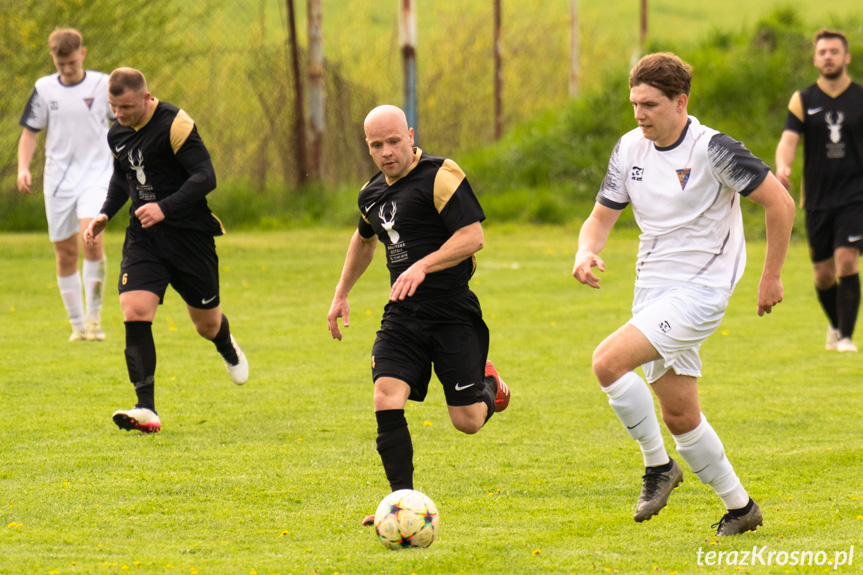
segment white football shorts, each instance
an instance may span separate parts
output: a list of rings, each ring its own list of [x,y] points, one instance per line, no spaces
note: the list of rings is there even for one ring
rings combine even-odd
[[[717,329],[723,319],[732,291],[706,287],[693,284],[682,284],[655,288],[635,288],[632,310],[633,316],[628,322],[644,334],[660,355],[661,359],[642,365],[648,383],[653,383],[672,368],[676,374],[700,377],[702,364],[699,354],[700,345]]]
[[[50,241],[55,242],[61,241],[81,232],[80,225],[80,220],[94,218],[98,215],[107,195],[107,188],[90,187],[73,196],[67,196],[63,195],[55,196],[48,194],[44,196],[49,235]]]

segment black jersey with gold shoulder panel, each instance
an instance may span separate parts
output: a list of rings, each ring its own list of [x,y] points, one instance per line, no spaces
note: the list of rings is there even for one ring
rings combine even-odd
[[[125,126],[115,123],[108,132],[108,142],[114,157],[114,172],[102,212],[111,217],[131,198],[130,227],[140,227],[140,223],[134,215],[135,211],[146,203],[157,202],[166,218],[160,225],[206,232],[220,236],[224,231],[219,220],[213,215],[207,204],[206,195],[215,188],[216,179],[209,153],[202,141],[192,118],[184,111],[171,104],[154,99],[149,116],[136,126]]]
[[[795,93],[790,102],[784,129],[793,131],[803,135],[804,163],[803,207],[808,210],[836,209],[854,203],[863,203],[863,87],[853,82],[838,93],[828,94],[823,89],[819,82]]]
[[[463,172],[453,160],[427,154],[416,148],[413,167],[401,178],[390,184],[383,173],[377,173],[363,188],[357,197],[361,215],[358,227],[360,235],[366,238],[376,235],[386,247],[387,263],[392,283],[412,264],[440,248],[457,230],[485,219],[484,213]],[[428,275],[411,299],[418,300],[440,297],[466,291],[475,266],[475,258],[469,258],[455,266]]]

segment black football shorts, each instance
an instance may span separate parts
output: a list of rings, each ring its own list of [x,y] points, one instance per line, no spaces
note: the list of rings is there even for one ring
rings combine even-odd
[[[483,320],[479,301],[472,292],[467,291],[456,296],[415,302],[409,300],[387,303],[372,351],[372,374],[375,381],[382,377],[391,377],[405,382],[411,387],[410,400],[423,401],[427,394],[432,368],[443,386],[447,404],[454,406],[472,405],[483,401],[484,373],[489,345],[489,331]]]
[[[168,285],[172,286],[189,306],[199,309],[211,309],[220,305],[218,266],[214,237],[207,232],[174,228],[160,224],[148,229],[128,228],[124,244],[119,283],[119,293],[142,290],[158,295],[161,303]]]
[[[810,250],[810,258],[813,263],[824,261],[833,257],[837,247],[854,247],[859,250],[863,249],[863,203],[858,203],[831,210],[806,211],[806,229]]]

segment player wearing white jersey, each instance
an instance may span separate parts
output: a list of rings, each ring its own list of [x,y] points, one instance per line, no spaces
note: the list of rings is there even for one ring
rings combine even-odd
[[[754,530],[763,523],[761,511],[745,490],[725,454],[721,440],[701,412],[696,381],[701,375],[700,345],[715,331],[724,315],[728,300],[746,265],[740,195],[765,207],[767,254],[758,292],[758,315],[768,313],[784,298],[780,272],[785,259],[794,217],[794,202],[767,167],[738,142],[701,124],[687,113],[692,68],[671,52],[647,55],[630,72],[630,97],[639,127],[621,138],[615,148],[593,210],[580,231],[573,275],[579,282],[598,289],[601,281],[591,269],[606,270],[599,254],[622,210],[630,204],[641,231],[632,319],[604,340],[593,354],[593,370],[614,411],[641,449],[646,469],[633,519],[638,522],[650,519],[664,507],[672,490],[683,480],[682,468],[666,453],[648,382],[659,400],[663,419],[674,439],[679,454],[702,482],[711,485],[728,510],[715,526],[720,537]],[[642,365],[647,382],[633,371]]]
[[[105,199],[112,170],[112,156],[107,145],[107,132],[113,115],[107,103],[107,75],[83,69],[86,53],[80,33],[72,29],[57,29],[49,37],[49,49],[58,73],[40,78],[36,83],[19,123],[24,128],[19,142],[17,183],[19,191],[28,194],[32,191],[31,161],[36,149],[39,131],[46,130],[43,188],[50,239],[55,249],[58,285],[73,331],[69,341],[104,340],[100,319],[102,295],[106,271],[104,252],[101,240],[94,246],[84,246],[83,279],[84,295],[82,299],[82,280],[78,273],[79,244],[78,236],[98,213]]]

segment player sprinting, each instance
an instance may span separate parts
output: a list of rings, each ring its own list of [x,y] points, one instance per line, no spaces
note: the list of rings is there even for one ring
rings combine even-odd
[[[122,429],[152,433],[162,429],[154,399],[156,353],[151,324],[169,283],[182,296],[198,334],[214,343],[233,382],[241,386],[248,380],[248,361],[231,334],[228,319],[221,313],[217,256],[213,237],[224,233],[221,223],[209,210],[206,197],[216,186],[215,172],[208,152],[191,117],[181,109],[151,97],[143,73],[131,68],[118,68],[111,73],[108,83],[108,100],[118,120],[107,136],[114,158],[114,170],[105,204],[84,233],[85,242],[94,243],[109,221],[131,197],[130,220],[127,228],[120,273],[119,291],[126,332],[125,362],[138,399],[135,409],[115,411],[113,421]]]
[[[100,317],[106,273],[106,262],[101,238],[91,245],[83,245],[83,289],[78,267],[79,253],[79,235],[96,215],[105,199],[111,172],[111,156],[106,140],[110,120],[114,118],[107,102],[107,75],[97,71],[85,70],[83,66],[87,51],[80,32],[72,28],[56,29],[49,37],[48,45],[57,73],[40,78],[36,83],[19,122],[23,129],[19,142],[17,186],[20,193],[32,193],[32,177],[30,166],[36,148],[39,131],[45,130],[45,163],[43,175],[43,192],[50,239],[54,245],[58,286],[72,329],[69,341],[99,341],[105,339]]]
[[[358,198],[360,215],[328,316],[328,327],[334,339],[342,340],[338,319],[349,327],[348,293],[371,263],[377,242],[384,243],[392,287],[372,351],[371,365],[374,384],[374,406],[378,432],[376,443],[391,490],[413,489],[413,447],[404,410],[407,400],[424,401],[433,368],[443,386],[451,422],[460,431],[471,435],[479,431],[496,411],[505,410],[511,393],[488,358],[489,335],[478,300],[467,284],[475,269],[475,253],[483,247],[482,221],[485,216],[462,170],[451,160],[427,154],[413,146],[413,128],[409,128],[403,110],[387,105],[374,108],[365,119],[364,128],[369,152],[380,171],[363,187]],[[364,518],[364,525],[372,524],[374,515]]]
[[[703,125],[687,111],[692,76],[690,66],[672,53],[646,55],[630,72],[630,98],[639,127],[621,137],[613,152],[593,210],[581,228],[573,275],[580,283],[599,289],[600,279],[591,269],[606,270],[599,254],[622,210],[630,203],[641,233],[638,253],[632,319],[600,343],[593,355],[593,370],[614,412],[640,447],[646,469],[634,516],[636,523],[648,520],[665,506],[672,490],[683,480],[682,468],[666,453],[648,382],[659,400],[663,419],[673,437],[679,454],[703,483],[710,484],[728,510],[715,526],[720,537],[755,530],[762,522],[762,512],[742,485],[725,453],[722,441],[701,412],[696,381],[701,375],[700,345],[716,330],[724,315],[728,301],[745,267],[746,257],[740,201],[742,196],[765,207],[767,252],[758,291],[757,315],[768,313],[784,298],[780,273],[787,251],[794,215],[794,202],[766,165],[735,140]],[[633,370],[642,366],[648,383]]]
[[[825,348],[842,352],[857,352],[857,347],[852,338],[860,306],[861,294],[859,274],[859,261],[863,244],[863,87],[851,80],[846,69],[851,60],[846,36],[840,31],[821,30],[814,37],[814,66],[820,71],[817,82],[793,94],[789,104],[786,122],[776,152],[777,177],[790,190],[791,167],[802,135],[804,142],[804,165],[800,204],[806,215],[806,226],[817,296],[829,322]]]

